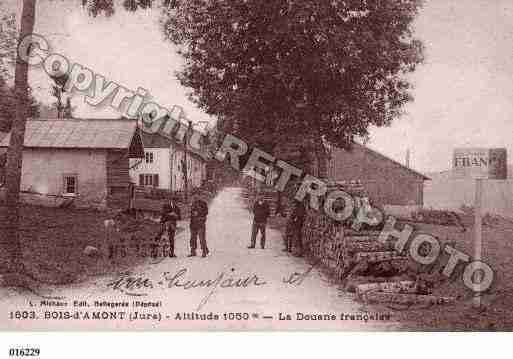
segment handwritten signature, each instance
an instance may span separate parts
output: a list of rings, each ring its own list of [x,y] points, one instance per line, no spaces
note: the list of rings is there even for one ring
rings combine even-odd
[[[179,288],[186,290],[205,288],[210,289],[207,293],[201,300],[196,309],[198,311],[202,309],[214,295],[218,289],[235,288],[261,287],[269,284],[256,274],[252,273],[246,276],[238,277],[234,276],[235,269],[232,268],[229,272],[225,271],[219,272],[215,277],[208,279],[187,279],[188,269],[183,268],[173,273],[167,272],[162,273],[162,280],[157,282],[146,276],[142,275],[137,275],[130,272],[121,272],[113,279],[106,286],[130,296],[146,296],[152,290],[158,288],[168,289]],[[304,272],[294,272],[282,279],[282,283],[289,285],[300,286],[303,282],[311,273],[318,263],[315,263]]]

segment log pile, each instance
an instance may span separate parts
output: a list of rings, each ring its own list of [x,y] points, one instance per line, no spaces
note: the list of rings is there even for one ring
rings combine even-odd
[[[313,258],[320,261],[325,267],[334,272],[336,276],[340,278],[347,267],[348,263],[346,263],[347,257],[345,256],[346,250],[344,240],[343,226],[322,213],[308,210],[302,233],[303,249],[306,254]]]
[[[409,294],[416,293],[416,281],[399,281],[395,282],[369,283],[356,286],[356,293],[359,298],[362,298],[370,292],[375,292],[402,293]]]
[[[431,294],[431,286],[419,280],[417,266],[406,255],[395,250],[395,239],[390,238],[384,243],[378,240],[380,233],[379,228],[371,227],[365,230],[358,230],[352,229],[352,222],[355,218],[356,212],[346,223],[341,223],[330,218],[321,211],[307,209],[306,216],[301,235],[303,254],[319,262],[339,280],[343,281],[346,290],[353,290],[356,294],[358,299],[369,303],[382,302],[398,304],[443,304],[452,302],[455,298],[438,297]],[[329,185],[329,191],[341,189],[353,196],[366,196],[358,182],[354,183],[335,184]],[[270,204],[274,204],[271,196],[267,193],[263,193]],[[251,194],[247,192],[242,195],[249,199]],[[286,205],[290,209],[292,205],[290,199]],[[284,236],[292,234],[286,232]],[[287,228],[291,227],[288,223]]]
[[[356,210],[344,224],[330,218],[320,211],[308,209],[302,235],[303,248],[308,255],[319,261],[335,273],[338,279],[345,279],[348,275],[363,274],[379,274],[384,271],[390,273],[389,266],[402,267],[405,258],[395,251],[393,242],[380,243],[377,239],[381,233],[377,230],[363,230],[357,231],[347,228],[357,216]],[[335,183],[328,183],[328,191],[341,190],[349,194],[355,198],[365,196],[365,192],[360,182],[356,181]],[[394,273],[404,272],[404,270],[395,268]],[[400,265],[395,264],[401,261]]]
[[[434,305],[449,304],[454,302],[456,298],[450,297],[443,297],[432,295],[410,294],[398,293],[379,291],[372,291],[365,294],[365,302],[370,303],[387,303],[394,304],[413,305],[417,304],[430,305]]]
[[[394,240],[390,238],[384,243],[378,240],[380,233],[379,231],[367,231],[357,232],[350,229],[346,229],[344,239],[345,254],[347,266],[353,268],[351,274],[362,275],[372,275],[378,277],[385,277],[393,275],[400,275],[406,271],[405,261],[408,259],[405,256],[395,250],[395,244]]]
[[[432,286],[418,277],[418,266],[408,257],[403,253],[398,253],[395,249],[395,239],[390,238],[384,243],[378,240],[381,231],[375,230],[363,230],[357,231],[336,222],[319,212],[309,210],[303,230],[303,248],[307,250],[309,255],[319,261],[332,272],[345,284],[346,291],[351,286],[360,300],[371,303],[381,302],[393,304],[421,304],[426,305],[451,303],[455,298],[439,297],[432,295]]]
[[[421,277],[414,262],[408,257],[394,250],[394,240],[387,240],[386,244],[378,241],[379,232],[373,235],[366,233],[360,237],[352,233],[345,236],[346,246],[346,252],[353,264],[353,268],[345,280],[346,289],[351,289],[355,292],[358,299],[368,303],[383,303],[407,305],[437,305],[451,303],[456,299],[448,297],[440,297],[432,295],[432,283]]]

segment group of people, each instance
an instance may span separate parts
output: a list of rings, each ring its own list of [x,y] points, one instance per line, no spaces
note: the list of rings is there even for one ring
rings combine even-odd
[[[193,257],[197,256],[198,238],[203,258],[209,254],[206,237],[206,223],[208,212],[208,204],[200,197],[198,192],[193,193],[190,216],[190,253],[187,257]],[[256,249],[257,235],[260,234],[260,248],[265,250],[266,240],[266,231],[268,219],[271,215],[271,210],[269,205],[262,196],[258,196],[252,208],[253,215],[253,219],[249,249]],[[306,212],[306,208],[302,202],[298,202],[295,207],[291,215],[285,236],[285,247],[283,250],[287,252],[292,252],[294,245],[297,249],[298,255],[302,255],[302,247],[301,232]],[[176,198],[173,198],[163,206],[161,217],[162,229],[159,235],[159,239],[166,231],[168,236],[170,244],[170,248],[169,257],[176,257],[175,252],[175,237],[177,226],[177,222],[182,219],[180,208],[177,203]]]
[[[193,193],[190,216],[190,253],[187,257],[193,257],[197,256],[198,238],[199,240],[203,258],[209,254],[209,251],[206,240],[206,221],[208,213],[208,204],[200,197],[198,192]],[[175,252],[175,237],[177,226],[177,222],[182,219],[180,208],[177,203],[176,198],[171,198],[171,200],[163,206],[161,217],[162,229],[158,237],[161,237],[166,230],[170,244],[169,257],[176,257]]]

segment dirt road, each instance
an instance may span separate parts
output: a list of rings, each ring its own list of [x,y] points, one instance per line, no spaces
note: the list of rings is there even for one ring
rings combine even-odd
[[[27,328],[64,330],[109,329],[127,330],[144,329],[177,330],[206,329],[219,330],[280,329],[383,330],[395,328],[393,321],[371,319],[375,314],[343,294],[318,269],[301,258],[293,257],[283,252],[281,235],[278,231],[268,228],[266,249],[248,249],[251,220],[251,214],[245,207],[241,194],[241,188],[226,188],[211,202],[207,224],[207,238],[211,253],[207,258],[187,258],[189,234],[186,221],[179,224],[186,229],[176,236],[176,259],[165,258],[156,263],[148,264],[134,268],[129,274],[99,278],[77,285],[45,289],[43,295],[58,299],[44,299],[37,295],[22,295],[12,290],[0,289],[0,301],[2,308],[1,327],[5,329]],[[10,311],[34,311],[38,319],[10,320]],[[40,305],[45,300],[64,303],[65,307]],[[211,320],[198,319],[195,313],[207,315],[211,313]],[[153,303],[158,306],[134,306],[135,302]],[[114,303],[128,303],[128,307],[114,306]],[[60,319],[45,320],[45,315]],[[105,306],[98,306],[96,302],[106,302]],[[135,318],[135,311],[140,314]]]

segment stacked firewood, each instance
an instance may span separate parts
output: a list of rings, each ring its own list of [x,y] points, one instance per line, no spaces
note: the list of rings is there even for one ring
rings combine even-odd
[[[350,271],[346,273],[344,280],[346,289],[356,293],[358,299],[369,303],[385,303],[409,305],[419,304],[423,305],[444,304],[453,302],[455,298],[447,297],[432,296],[433,282],[419,271],[419,265],[415,264],[412,259],[402,253],[398,253],[395,249],[395,239],[390,238],[384,243],[378,240],[379,232],[374,231],[357,232],[346,228],[344,238],[346,251],[345,255],[349,264]]]
[[[452,302],[454,298],[439,297],[432,295],[432,284],[420,275],[419,268],[406,254],[397,252],[395,248],[395,239],[389,237],[384,243],[379,240],[380,231],[376,229],[364,230],[355,230],[347,226],[354,220],[354,216],[343,224],[333,220],[320,211],[308,210],[302,233],[303,248],[307,255],[320,262],[335,275],[337,279],[342,280],[347,290],[353,291],[357,294],[357,298],[366,302],[383,302],[399,304],[442,304]],[[343,189],[353,196],[361,196],[362,192],[351,191],[347,186]]]
[[[303,249],[306,254],[320,261],[325,267],[333,272],[339,280],[347,273],[351,265],[353,259],[351,253],[352,250],[348,248],[347,243],[344,237],[344,224],[331,218],[321,211],[308,209],[303,228],[302,235]],[[336,190],[342,190],[352,196],[359,196],[363,195],[363,189],[360,183],[355,182],[345,183],[334,183],[328,183],[328,192]],[[356,212],[351,217],[350,221],[355,218]]]
[[[325,267],[335,272],[338,277],[341,276],[346,266],[345,260],[346,260],[345,254],[346,250],[344,244],[343,226],[338,222],[321,213],[310,210],[307,213],[302,233],[303,249],[305,253],[314,258],[319,260]]]

